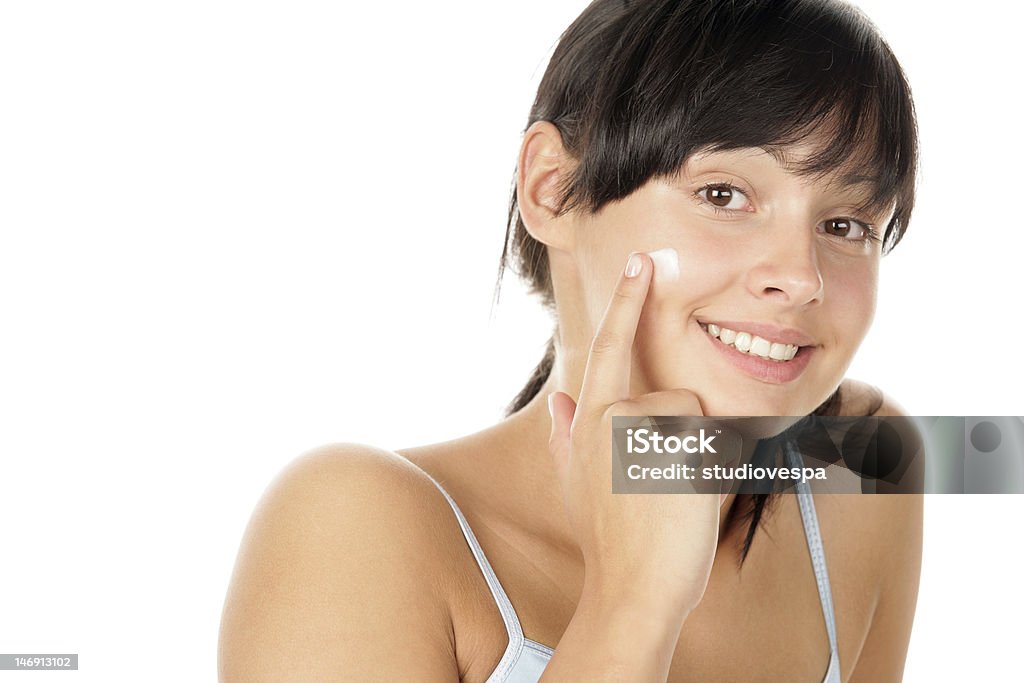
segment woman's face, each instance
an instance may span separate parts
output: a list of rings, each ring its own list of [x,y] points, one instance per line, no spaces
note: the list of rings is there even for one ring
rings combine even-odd
[[[881,242],[868,238],[872,229],[880,236],[892,213],[862,215],[856,208],[866,200],[867,186],[843,186],[837,177],[810,179],[786,169],[810,150],[797,146],[786,150],[783,160],[759,148],[693,155],[677,178],[653,180],[623,200],[608,205],[594,215],[581,215],[572,253],[580,275],[588,323],[593,333],[606,307],[614,285],[630,252],[672,249],[678,254],[678,276],[673,278],[669,268],[658,268],[637,332],[632,377],[633,394],[682,387],[697,393],[708,415],[802,415],[811,412],[836,389],[869,328],[875,309]],[[775,355],[792,355],[788,342],[800,347],[792,361],[763,359],[755,352],[771,350],[764,342],[776,344]],[[709,333],[708,323],[733,331],[740,337],[729,346]],[[754,354],[736,349],[744,345],[743,332],[749,333]]]

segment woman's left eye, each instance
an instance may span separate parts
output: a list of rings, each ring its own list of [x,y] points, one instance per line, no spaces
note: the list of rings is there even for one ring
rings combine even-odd
[[[855,219],[843,217],[831,218],[824,221],[819,225],[825,234],[855,241],[861,241],[873,238],[874,232],[871,227]]]
[[[703,200],[716,209],[735,211],[748,210],[749,200],[744,193],[734,186],[728,184],[720,183],[707,185],[698,190],[697,195]]]

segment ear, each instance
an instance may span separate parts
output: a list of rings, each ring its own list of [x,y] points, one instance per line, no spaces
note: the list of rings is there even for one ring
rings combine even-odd
[[[537,121],[526,130],[520,152],[516,188],[519,213],[529,234],[541,243],[557,249],[568,250],[572,245],[573,231],[568,215],[558,216],[559,196],[562,182],[573,169],[575,162],[563,146],[561,134],[555,125],[547,121]]]

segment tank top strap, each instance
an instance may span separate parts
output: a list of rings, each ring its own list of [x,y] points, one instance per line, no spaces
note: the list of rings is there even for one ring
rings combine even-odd
[[[823,543],[810,487],[806,481],[799,480],[796,485],[799,507],[816,580],[819,596],[826,625],[830,648],[830,671],[839,671],[837,631],[831,588],[824,552]],[[803,460],[798,447],[791,439],[782,444],[788,467],[803,468]]]
[[[467,520],[454,500],[439,482],[432,476],[420,468],[446,498],[457,519],[463,534],[493,596],[505,625],[509,640],[508,646],[488,680],[493,681],[504,681],[506,674],[514,668],[524,648],[525,640],[521,625],[515,610],[485,555]]]

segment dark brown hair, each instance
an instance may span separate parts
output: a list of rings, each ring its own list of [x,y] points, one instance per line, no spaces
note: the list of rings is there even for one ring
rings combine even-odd
[[[889,253],[905,234],[913,207],[917,160],[917,130],[910,89],[899,63],[874,26],[854,7],[834,0],[594,0],[563,34],[544,74],[526,125],[548,120],[559,129],[564,147],[577,163],[561,185],[560,212],[597,210],[627,196],[652,179],[674,175],[695,151],[753,147],[780,149],[823,133],[823,141],[795,172],[818,177],[838,170],[844,178],[872,183],[872,202],[865,209],[896,206],[883,237],[883,254]],[[496,295],[506,266],[512,268],[549,310],[555,309],[546,247],[530,236],[519,216],[517,197],[513,186]],[[750,521],[741,556],[744,560],[759,524],[777,494],[752,494],[738,497],[726,525],[726,533],[742,521]],[[521,409],[540,391],[555,363],[555,336],[551,337],[541,361],[506,411],[509,415]],[[843,402],[838,390],[814,414],[837,414]]]

